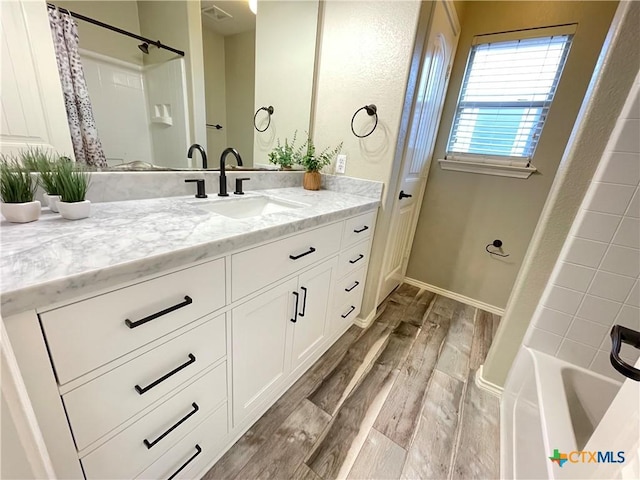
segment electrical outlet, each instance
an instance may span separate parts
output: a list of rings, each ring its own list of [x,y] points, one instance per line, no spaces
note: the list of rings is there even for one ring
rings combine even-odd
[[[346,154],[341,154],[337,156],[335,173],[340,174],[344,174],[346,170],[346,166],[347,156]]]

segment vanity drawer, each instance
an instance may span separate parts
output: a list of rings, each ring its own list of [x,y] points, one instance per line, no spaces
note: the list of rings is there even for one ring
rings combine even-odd
[[[347,325],[351,325],[359,315],[361,307],[362,298],[361,294],[359,297],[355,298],[353,302],[348,301],[348,302],[336,308],[333,313],[332,323],[333,323],[332,328],[334,331],[344,329]]]
[[[346,220],[342,241],[342,248],[345,248],[363,240],[370,238],[375,225],[376,215],[376,210],[368,213],[351,218]]]
[[[234,301],[239,299],[246,295],[339,251],[343,224],[340,222],[309,231],[242,252],[232,256],[232,297]]]
[[[341,277],[350,273],[368,264],[369,260],[369,252],[370,242],[366,241],[353,246],[340,254],[338,270],[338,276]]]
[[[341,306],[349,302],[353,303],[362,298],[362,295],[364,291],[365,275],[366,269],[363,267],[358,270],[349,274],[337,283],[337,288],[336,286],[334,305]]]
[[[163,479],[193,479],[219,454],[227,439],[227,411],[226,404],[218,409],[199,425],[195,430],[188,434],[158,460],[135,478],[152,480]]]
[[[222,363],[202,376],[103,445],[81,459],[87,479],[119,479],[132,478],[156,461],[177,441],[192,430],[226,400],[226,363]]]
[[[225,316],[221,315],[159,346],[67,393],[62,396],[78,450],[83,449],[134,415],[150,405],[222,357],[226,354]]]
[[[219,259],[118,290],[40,314],[41,321],[53,361],[59,383],[63,384],[79,376],[183,326],[225,305],[225,274],[224,259]],[[145,319],[151,319],[141,324],[134,323]]]

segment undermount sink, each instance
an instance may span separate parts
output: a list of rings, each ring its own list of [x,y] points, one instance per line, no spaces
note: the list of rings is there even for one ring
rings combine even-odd
[[[268,196],[254,196],[243,198],[236,198],[211,202],[195,202],[192,204],[208,211],[233,219],[241,219],[267,215],[294,209],[297,209],[310,206],[305,204]]]

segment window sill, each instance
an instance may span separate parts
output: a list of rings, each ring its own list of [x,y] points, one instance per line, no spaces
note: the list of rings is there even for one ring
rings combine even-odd
[[[523,167],[474,162],[468,162],[457,160],[438,159],[440,166],[443,170],[447,170],[481,174],[507,177],[525,179],[529,177],[533,173],[538,170],[534,167]]]

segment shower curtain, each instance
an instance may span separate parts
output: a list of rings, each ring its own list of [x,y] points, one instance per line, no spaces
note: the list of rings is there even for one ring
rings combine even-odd
[[[49,20],[53,38],[59,74],[62,86],[65,104],[76,162],[92,166],[103,167],[107,166],[106,160],[98,134],[78,49],[79,45],[77,27],[71,16],[56,9],[49,9]]]

